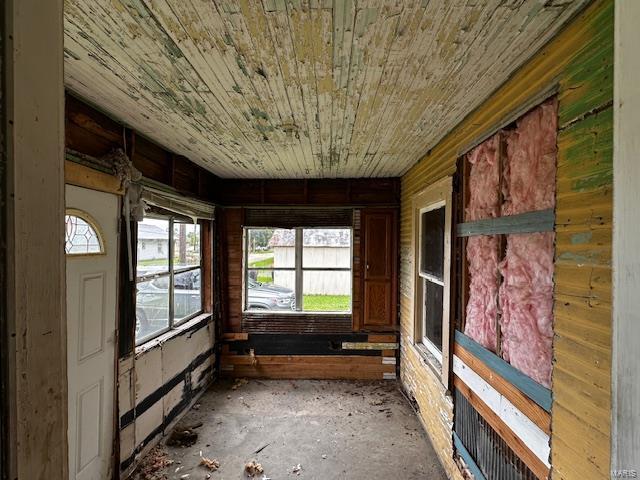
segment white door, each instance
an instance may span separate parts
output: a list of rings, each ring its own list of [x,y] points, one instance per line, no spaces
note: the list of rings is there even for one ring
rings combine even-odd
[[[68,185],[66,189],[66,259],[69,422],[68,429],[69,453],[69,478],[80,480],[99,480],[111,478],[114,428],[114,389],[118,246],[118,224],[119,198],[115,195]]]

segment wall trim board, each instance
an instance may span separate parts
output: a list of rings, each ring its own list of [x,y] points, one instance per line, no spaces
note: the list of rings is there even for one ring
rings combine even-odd
[[[224,345],[228,347],[230,353],[241,354],[249,354],[252,350],[255,355],[346,355],[381,356],[381,351],[388,348],[375,350],[367,349],[347,350],[343,348],[343,343],[369,343],[368,334],[364,333],[334,334],[293,334],[263,333],[249,333],[247,340],[222,341]]]
[[[513,215],[505,216],[456,224],[456,236],[463,237],[482,235],[530,233],[548,231],[553,231],[555,226],[555,214],[554,209],[548,209]]]
[[[532,421],[518,410],[507,398],[502,395],[457,357],[453,358],[453,368],[455,376],[458,380],[456,387],[464,393],[469,390],[486,405],[485,413],[491,412],[518,437],[527,448],[542,462],[549,468],[549,436]],[[474,404],[476,398],[468,399]],[[509,444],[509,439],[505,439]]]
[[[475,480],[486,480],[486,478],[481,471],[474,460],[471,455],[465,447],[460,439],[454,431],[453,434],[453,440],[454,446],[457,452],[465,463],[467,467],[473,475]]]
[[[614,117],[613,184],[613,319],[612,382],[612,469],[616,471],[631,470],[640,471],[640,373],[637,357],[638,341],[640,334],[640,301],[637,294],[640,289],[640,227],[639,192],[640,166],[638,159],[640,143],[640,90],[637,79],[640,68],[640,57],[637,50],[640,38],[637,22],[640,17],[640,1],[615,1],[615,8]]]
[[[63,24],[64,4],[63,0],[7,0],[0,2],[2,29],[2,81],[3,143],[0,149],[3,184],[1,189],[3,274],[1,292],[8,308],[3,311],[2,360],[6,360],[8,423],[4,426],[11,441],[2,444],[2,466],[10,479],[65,479],[69,477],[68,444],[68,421],[67,336],[64,231],[65,192],[64,185],[64,75]]]
[[[485,363],[478,359],[458,343],[455,343],[454,354],[459,358],[485,381],[506,398],[541,429],[550,436],[551,430],[551,415],[501,376],[494,371],[487,367]]]
[[[113,175],[108,174],[66,159],[65,164],[65,183],[103,192],[119,195],[123,195],[124,193],[119,179]]]
[[[514,386],[530,399],[547,412],[551,412],[552,399],[550,390],[539,384],[529,377],[512,366],[502,359],[461,332],[456,329],[455,336],[455,342],[461,346],[476,358],[482,362],[491,370]]]

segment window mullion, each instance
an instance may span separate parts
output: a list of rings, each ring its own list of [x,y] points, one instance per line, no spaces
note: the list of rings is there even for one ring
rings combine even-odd
[[[303,239],[303,229],[299,227],[295,229],[295,283],[296,307],[296,311],[302,311],[303,301],[302,295],[303,287],[302,259]]]
[[[174,279],[175,275],[174,270],[174,241],[173,237],[174,225],[174,219],[170,217],[169,224],[169,249],[168,247],[169,255],[169,279],[170,277],[168,293],[169,291],[169,327],[173,329],[174,323]]]

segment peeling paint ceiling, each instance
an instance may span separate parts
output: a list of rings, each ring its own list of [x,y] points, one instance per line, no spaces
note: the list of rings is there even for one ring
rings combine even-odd
[[[68,89],[174,152],[184,155],[221,177],[269,178],[398,176],[408,169],[547,41],[588,0],[237,0],[65,0],[65,83]]]

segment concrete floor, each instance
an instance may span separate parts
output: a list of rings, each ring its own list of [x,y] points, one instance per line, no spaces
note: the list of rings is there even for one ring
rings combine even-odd
[[[264,469],[264,475],[256,475],[255,479],[350,479],[402,480],[413,479],[446,479],[445,474],[416,416],[394,382],[334,381],[317,381],[252,380],[233,389],[231,381],[218,383],[205,393],[198,404],[181,421],[182,427],[203,424],[193,430],[199,434],[196,443],[188,447],[164,447],[164,458],[174,462],[150,478],[231,480],[249,478],[243,470],[247,461],[256,460]],[[201,464],[201,456],[219,461],[220,469],[211,473]],[[298,464],[302,470],[293,473]]]

